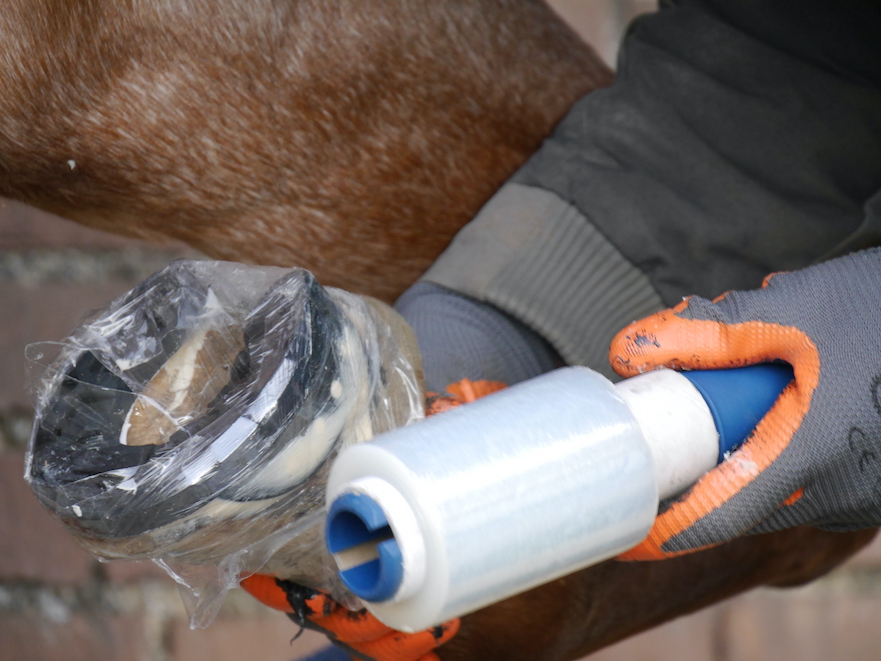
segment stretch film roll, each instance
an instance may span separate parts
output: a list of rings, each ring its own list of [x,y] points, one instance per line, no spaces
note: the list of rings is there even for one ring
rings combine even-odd
[[[385,624],[404,631],[420,630],[587,566],[634,546],[647,534],[656,513],[658,495],[650,451],[631,412],[610,382],[587,369],[572,368],[552,373],[413,426],[389,432],[372,443],[350,448],[337,459],[329,477],[328,502],[353,506],[363,520],[376,519],[363,538],[343,543],[335,557],[345,578],[347,566],[368,572],[367,582],[378,586],[377,599],[365,605]],[[403,577],[369,575],[383,564],[366,562],[370,554],[399,553],[402,561],[384,565],[402,567]],[[329,526],[346,520],[331,513]],[[383,585],[392,586],[390,594],[383,594]]]

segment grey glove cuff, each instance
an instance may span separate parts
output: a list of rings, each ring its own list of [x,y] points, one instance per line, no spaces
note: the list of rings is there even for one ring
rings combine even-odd
[[[495,306],[523,322],[546,338],[567,363],[585,365],[615,379],[608,362],[608,350],[611,339],[622,326],[665,307],[646,275],[634,266],[576,209],[553,193],[539,188],[509,183],[502,187],[471,222],[459,232],[450,246],[424,276],[424,280],[439,284]]]
[[[414,329],[422,356],[426,389],[433,392],[443,392],[448,385],[464,378],[499,381],[509,385],[531,378],[560,366],[562,361],[553,349],[537,334],[521,323],[493,307],[434,284],[421,282],[408,289],[395,304],[395,308]]]

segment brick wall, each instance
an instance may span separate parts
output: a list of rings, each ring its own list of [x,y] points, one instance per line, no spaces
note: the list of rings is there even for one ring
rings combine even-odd
[[[290,645],[295,628],[284,616],[265,609],[240,591],[233,591],[215,623],[206,630],[190,631],[175,585],[150,563],[101,564],[89,557],[34,500],[23,480],[23,452],[31,422],[31,408],[26,392],[24,348],[29,342],[61,339],[89,309],[102,305],[172,259],[190,253],[181,245],[157,246],[91,231],[15,203],[0,201],[0,492],[0,661],[288,661],[306,655],[324,643],[310,631]],[[639,636],[590,657],[594,661],[662,661],[676,658],[691,661],[806,661],[836,659],[858,661],[881,658],[881,541],[832,576],[797,590],[759,590]],[[652,8],[651,1],[554,0],[552,4],[613,64],[619,34],[632,15]]]

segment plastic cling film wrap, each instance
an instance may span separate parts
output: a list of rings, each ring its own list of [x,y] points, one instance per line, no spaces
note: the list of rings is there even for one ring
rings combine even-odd
[[[370,443],[348,449],[336,459],[328,481],[330,509],[328,537],[343,575],[350,573],[354,590],[364,596],[365,606],[386,625],[405,631],[418,631],[472,611],[627,550],[646,537],[656,514],[658,501],[651,452],[629,408],[607,379],[585,368],[568,368],[549,373],[404,429],[394,430]]]
[[[341,449],[423,417],[419,358],[409,329],[385,304],[334,289],[324,289],[305,270],[247,266],[225,262],[180,260],[155,274],[74,330],[37,385],[36,415],[25,475],[37,496],[91,552],[103,559],[153,559],[191,590],[194,625],[208,624],[225,593],[244,574],[259,570],[328,591],[344,603],[353,601],[342,589],[322,542],[325,484],[331,461]],[[29,347],[32,360],[40,361],[41,345]]]

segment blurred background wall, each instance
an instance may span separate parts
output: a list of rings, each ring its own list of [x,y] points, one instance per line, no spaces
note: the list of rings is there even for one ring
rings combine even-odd
[[[23,454],[33,414],[26,390],[25,346],[31,342],[61,339],[87,311],[111,300],[174,258],[194,254],[182,245],[158,246],[99,233],[0,198],[0,661],[292,661],[324,645],[321,637],[308,632],[291,644],[297,629],[284,615],[267,610],[238,589],[231,594],[217,620],[207,630],[191,631],[174,583],[150,563],[101,564],[86,555],[36,502],[23,481]],[[857,661],[881,659],[881,541],[830,576],[804,588],[789,590],[758,590],[634,638],[589,657],[594,661],[827,661],[834,658]],[[550,3],[612,65],[623,29],[634,16],[656,8],[649,0],[554,0]]]

